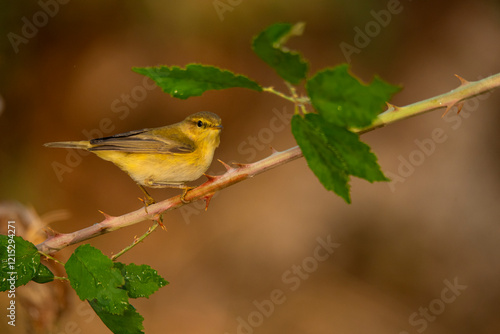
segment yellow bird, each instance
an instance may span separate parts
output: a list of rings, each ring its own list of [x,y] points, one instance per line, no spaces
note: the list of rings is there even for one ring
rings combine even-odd
[[[155,202],[143,186],[154,188],[162,188],[167,187],[184,189],[181,199],[184,203],[184,198],[187,192],[191,187],[186,186],[186,182],[193,181],[202,176],[209,167],[212,161],[215,149],[219,146],[222,126],[220,117],[214,113],[203,111],[189,116],[181,122],[162,127],[138,130],[116,135],[84,141],[72,141],[47,143],[43,146],[51,147],[83,149],[94,153],[101,158],[112,162],[128,174],[139,186],[146,195],[146,206]]]

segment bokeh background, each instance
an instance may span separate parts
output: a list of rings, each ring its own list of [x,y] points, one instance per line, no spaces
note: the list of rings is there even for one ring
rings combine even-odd
[[[406,172],[400,165],[420,150],[415,141],[430,139],[435,129],[442,129],[446,139],[403,177],[404,182],[371,184],[353,179],[351,205],[323,189],[302,158],[222,191],[213,200],[207,212],[202,201],[165,215],[167,231],[158,230],[143,243],[120,259],[125,263],[149,264],[171,283],[146,300],[132,301],[144,318],[145,333],[498,333],[500,329],[500,232],[500,162],[499,158],[500,94],[499,90],[465,105],[461,114],[441,119],[442,109],[362,135],[378,156],[382,168],[391,176]],[[141,208],[141,191],[118,167],[90,155],[70,160],[71,168],[57,178],[53,163],[67,164],[67,150],[44,148],[44,142],[79,139],[174,123],[199,110],[215,111],[223,120],[222,143],[215,156],[224,161],[250,162],[269,155],[269,144],[280,151],[296,145],[288,127],[264,138],[277,114],[291,115],[292,105],[276,97],[241,89],[211,92],[181,102],[151,86],[130,67],[160,65],[211,64],[250,76],[262,84],[285,90],[283,82],[250,50],[251,37],[273,22],[306,22],[305,35],[288,43],[311,62],[310,73],[347,61],[340,43],[355,45],[356,26],[363,32],[376,13],[393,6],[399,9],[371,40],[350,58],[353,72],[368,82],[375,73],[390,82],[405,87],[391,102],[401,106],[446,92],[458,86],[454,73],[472,81],[500,72],[500,4],[496,1],[347,1],[343,0],[277,1],[114,1],[51,1],[44,19],[42,2],[3,1],[0,5],[0,220],[3,229],[7,219],[16,219],[19,229],[26,222],[36,231],[43,223],[60,232],[74,231],[103,220],[99,210],[116,216]],[[55,282],[42,287],[34,283],[18,290],[19,305],[16,328],[9,327],[5,316],[6,294],[0,294],[0,332],[19,333],[108,333],[107,329],[64,283]],[[108,255],[118,252],[152,224],[144,222],[89,241]],[[314,266],[311,260],[320,238],[338,244],[330,257]],[[275,289],[282,290],[285,300],[259,319],[256,304],[269,299]],[[249,137],[261,137],[255,157],[243,148],[249,148]],[[177,194],[178,190],[152,190],[157,201]],[[309,269],[308,276],[289,273],[304,262]],[[23,35],[23,25],[36,19],[39,26],[36,32],[26,27]],[[215,161],[209,173],[220,174],[225,169]],[[61,260],[67,259],[76,245],[57,254]],[[446,287],[455,282],[461,287],[454,292]],[[30,239],[40,241],[42,237],[31,234]],[[241,326],[241,319],[253,325]]]

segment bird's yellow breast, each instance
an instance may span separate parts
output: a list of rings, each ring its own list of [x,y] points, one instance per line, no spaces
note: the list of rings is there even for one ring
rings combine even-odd
[[[196,149],[193,153],[173,154],[152,154],[130,153],[115,151],[95,151],[93,152],[101,158],[112,162],[132,177],[139,184],[150,187],[164,187],[170,184],[180,184],[198,179],[209,167],[213,158],[213,152],[210,154],[200,155]]]

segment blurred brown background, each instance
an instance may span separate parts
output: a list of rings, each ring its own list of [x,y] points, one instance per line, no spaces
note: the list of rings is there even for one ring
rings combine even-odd
[[[363,135],[378,156],[382,168],[391,176],[406,172],[402,182],[370,184],[356,179],[352,180],[352,206],[323,188],[301,159],[224,190],[214,198],[207,213],[202,202],[165,215],[168,232],[158,230],[146,241],[120,259],[125,263],[149,264],[171,283],[146,300],[131,301],[144,317],[145,333],[498,333],[500,329],[500,268],[499,264],[500,170],[498,131],[500,124],[500,90],[465,105],[459,117],[454,111],[444,120],[440,110]],[[368,43],[351,56],[352,71],[368,82],[374,74],[405,88],[391,102],[400,106],[452,90],[459,85],[454,73],[472,81],[500,71],[500,6],[497,1],[364,1],[217,1],[126,1],[46,2],[3,2],[0,6],[0,97],[0,197],[4,207],[3,226],[15,201],[32,208],[42,220],[54,220],[54,211],[64,209],[71,216],[50,224],[56,231],[71,232],[102,220],[98,210],[117,216],[142,207],[138,199],[142,194],[133,181],[116,167],[91,155],[70,161],[73,166],[58,179],[52,163],[68,164],[66,150],[44,148],[43,142],[71,140],[169,124],[201,109],[216,112],[223,120],[222,143],[215,156],[224,161],[250,162],[249,136],[262,137],[279,151],[296,145],[288,128],[267,139],[262,132],[278,114],[291,114],[292,106],[279,98],[241,89],[210,92],[181,102],[156,89],[146,89],[143,77],[131,71],[131,66],[182,65],[193,62],[211,64],[250,76],[262,84],[285,90],[283,83],[250,49],[251,37],[271,23],[305,21],[305,36],[291,40],[290,47],[300,50],[311,63],[311,72],[347,61],[340,48],[342,42],[355,46],[355,28],[380,27]],[[67,296],[68,307],[51,333],[108,333],[101,322],[71,290]],[[151,225],[149,221],[88,241],[108,255],[120,250]],[[29,320],[40,316],[35,310],[18,311],[18,325],[13,331],[5,317],[6,294],[0,294],[0,332],[34,333]],[[447,138],[425,156],[414,141],[426,142],[439,127]],[[334,253],[319,262],[313,259],[319,239],[335,242]],[[384,27],[370,22],[388,7],[399,10]],[[152,190],[157,201],[178,194],[176,190]],[[279,305],[266,303],[277,289],[282,292]],[[208,172],[220,175],[224,168],[216,161]],[[269,154],[268,148],[255,150],[255,161]],[[405,171],[401,164],[411,159],[419,165]],[[22,26],[35,20],[39,26],[36,33]],[[58,254],[66,260],[75,246]],[[227,11],[215,10],[224,3]],[[292,271],[303,265],[302,273]],[[255,305],[268,305],[262,311]]]

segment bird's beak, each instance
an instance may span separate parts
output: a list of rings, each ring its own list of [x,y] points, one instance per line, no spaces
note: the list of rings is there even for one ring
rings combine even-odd
[[[223,126],[221,125],[216,125],[218,126],[213,126],[212,129],[221,130],[223,129]]]

